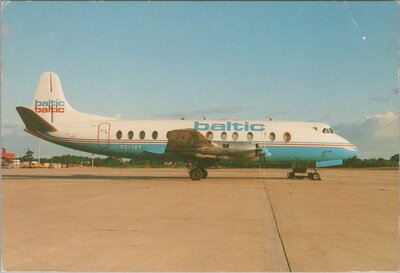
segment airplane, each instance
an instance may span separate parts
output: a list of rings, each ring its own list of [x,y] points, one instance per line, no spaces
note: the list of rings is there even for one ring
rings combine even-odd
[[[132,159],[159,159],[171,162],[184,162],[189,171],[189,175],[192,180],[199,180],[208,177],[207,169],[223,162],[229,162],[242,163],[251,161],[290,162],[293,168],[287,175],[289,179],[306,177],[312,180],[321,180],[318,168],[332,166],[342,165],[344,159],[356,156],[358,152],[357,147],[342,137],[334,133],[331,127],[326,123],[263,120],[206,120],[205,118],[197,120],[123,120],[79,112],[70,105],[64,96],[60,80],[57,74],[53,72],[44,72],[40,78],[32,107],[15,107],[25,125],[25,131],[44,140],[69,148],[90,153]],[[314,168],[312,172],[306,172],[309,166]]]

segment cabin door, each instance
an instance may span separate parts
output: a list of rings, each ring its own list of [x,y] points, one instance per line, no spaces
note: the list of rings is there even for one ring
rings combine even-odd
[[[108,123],[102,123],[98,125],[98,139],[97,137],[98,145],[101,147],[108,147],[110,143],[110,129],[111,125]]]

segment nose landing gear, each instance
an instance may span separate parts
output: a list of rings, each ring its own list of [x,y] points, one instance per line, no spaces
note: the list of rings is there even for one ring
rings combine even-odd
[[[315,168],[314,172],[312,172],[308,173],[308,178],[312,180],[321,180],[320,174],[319,174],[317,169]]]
[[[289,179],[293,179],[297,178],[298,179],[302,179],[307,178],[311,180],[321,180],[321,177],[319,173],[317,168],[314,168],[313,172],[308,172],[307,174],[307,165],[304,163],[298,163],[294,164],[292,171],[287,173],[287,178]]]

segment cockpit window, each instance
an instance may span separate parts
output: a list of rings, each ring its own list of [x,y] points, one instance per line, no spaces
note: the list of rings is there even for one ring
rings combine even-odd
[[[324,133],[331,134],[333,133],[333,130],[330,128],[324,128],[322,132]]]

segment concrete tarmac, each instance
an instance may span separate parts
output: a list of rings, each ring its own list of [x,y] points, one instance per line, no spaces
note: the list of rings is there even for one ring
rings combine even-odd
[[[329,169],[321,170],[323,181],[289,180],[285,178],[287,169],[225,169],[209,170],[209,178],[196,182],[189,180],[185,169],[140,169],[72,168],[68,169],[18,169],[2,170],[2,265],[4,270],[19,271],[299,271],[397,271],[398,267],[398,170],[366,169]]]

